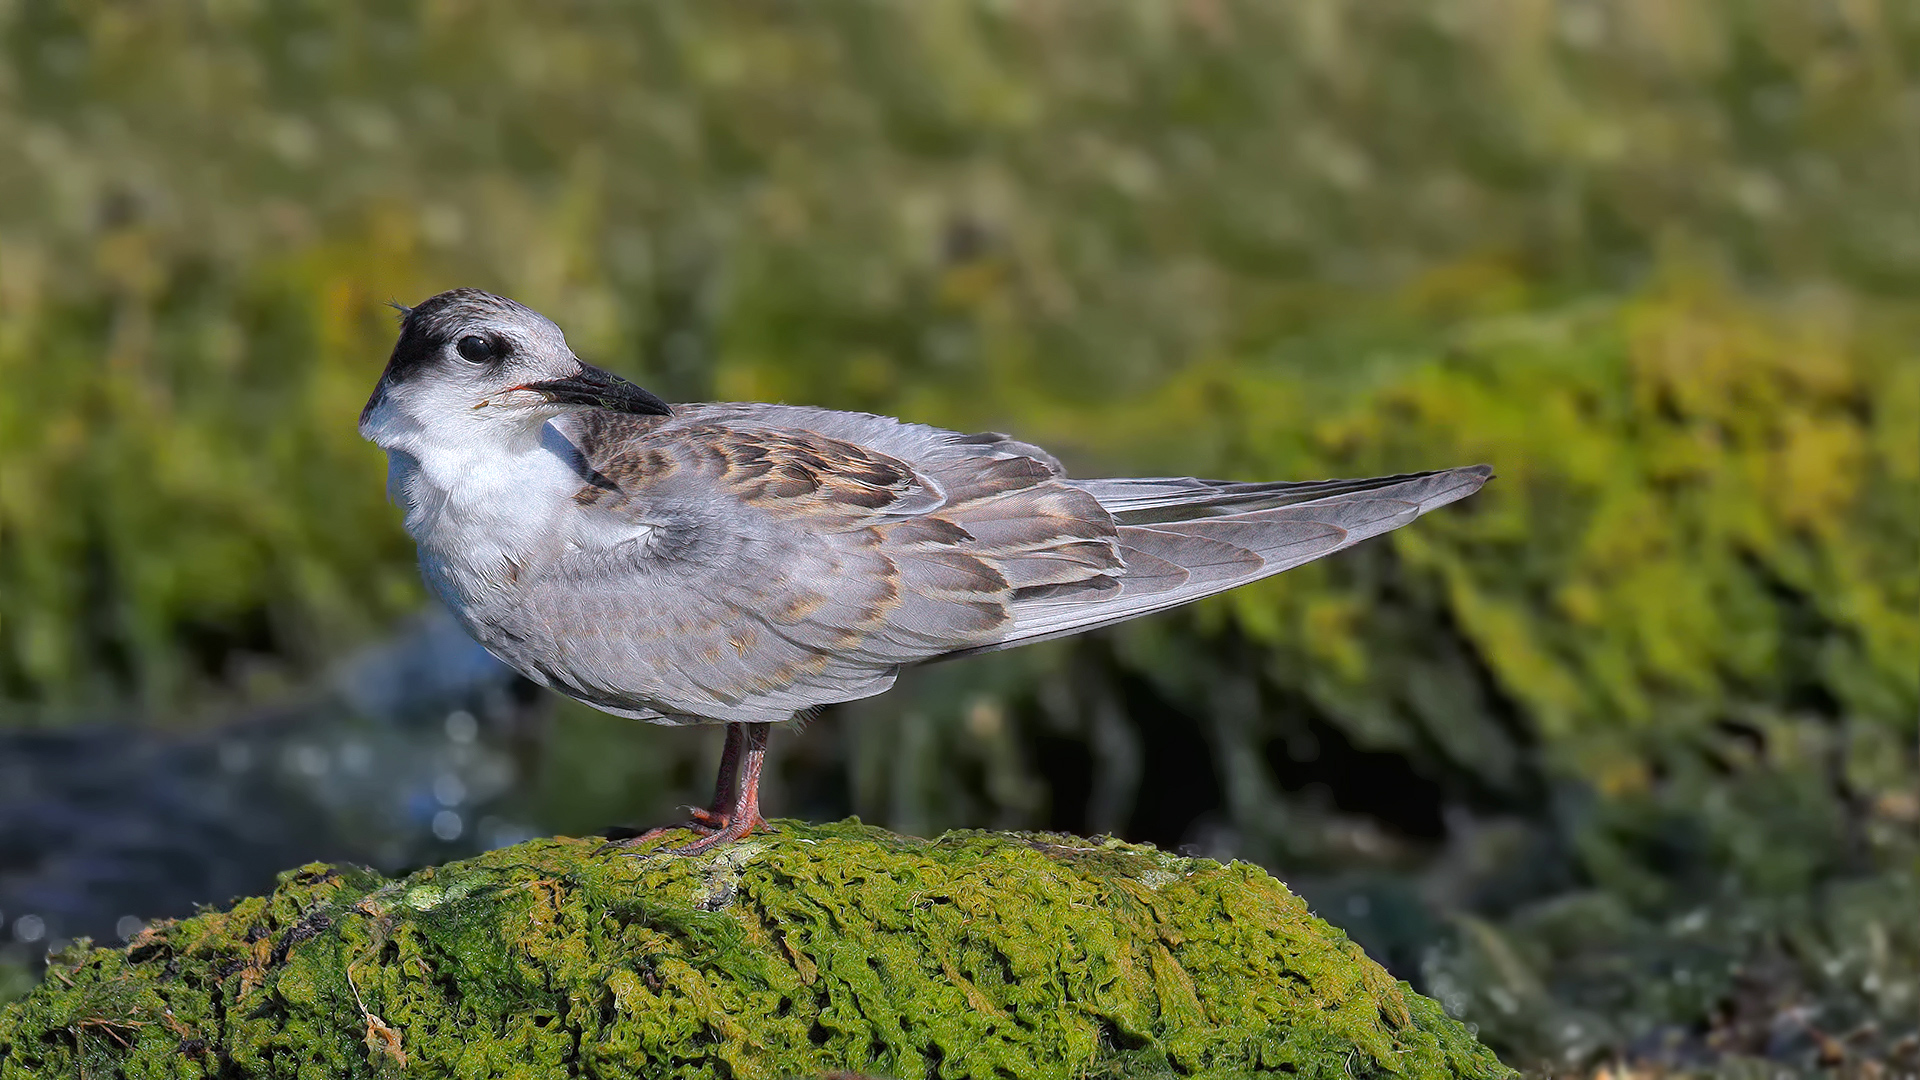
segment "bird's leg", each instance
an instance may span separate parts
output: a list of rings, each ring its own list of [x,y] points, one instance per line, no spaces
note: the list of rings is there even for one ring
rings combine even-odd
[[[770,828],[758,809],[759,789],[771,727],[767,724],[736,724],[729,727],[745,729],[742,739],[744,745],[740,761],[740,776],[724,826],[684,847],[670,850],[672,854],[692,855],[735,842],[756,831],[764,831]]]
[[[748,725],[730,722],[726,726],[726,737],[717,775],[714,796],[709,809],[690,808],[689,814],[696,825],[718,829],[727,826],[734,808],[741,753],[747,738],[745,729]]]
[[[685,825],[656,827],[634,837],[605,844],[596,853],[623,848],[635,848],[666,833],[688,828],[702,836],[685,847],[657,849],[660,854],[695,854],[736,841],[752,833],[770,828],[758,810],[758,791],[772,725],[755,723],[730,723],[717,778],[713,805],[707,809],[690,809],[691,822]]]

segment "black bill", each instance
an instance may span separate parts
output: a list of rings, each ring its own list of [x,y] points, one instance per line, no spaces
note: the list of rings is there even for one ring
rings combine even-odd
[[[523,388],[541,393],[553,403],[595,406],[614,411],[647,415],[671,415],[671,406],[646,390],[611,373],[584,363],[578,372],[566,378],[525,384]]]

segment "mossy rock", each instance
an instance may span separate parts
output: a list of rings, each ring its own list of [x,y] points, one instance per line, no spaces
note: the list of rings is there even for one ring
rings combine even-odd
[[[1372,1075],[1505,1077],[1512,1074],[1434,1003],[1398,982],[1257,866],[1173,857],[1148,847],[1054,835],[958,833],[921,841],[852,822],[823,826],[781,822],[778,831],[702,857],[596,855],[598,840],[542,839],[390,881],[368,870],[315,864],[284,874],[274,894],[147,930],[122,950],[75,948],[55,958],[40,989],[0,1012],[0,1080],[61,1076],[502,1076],[793,1077],[844,1071],[906,1077],[1230,1076],[1280,1074],[1341,1080]]]

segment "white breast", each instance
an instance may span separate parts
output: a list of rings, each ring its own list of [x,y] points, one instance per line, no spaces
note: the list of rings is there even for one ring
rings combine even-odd
[[[550,562],[567,546],[573,495],[583,486],[570,443],[546,425],[523,433],[456,414],[450,422],[428,429],[397,415],[387,426],[374,417],[380,443],[389,451],[389,496],[405,510],[404,526],[418,544],[423,572],[429,584],[457,612],[463,612],[490,591],[510,588],[528,573]]]

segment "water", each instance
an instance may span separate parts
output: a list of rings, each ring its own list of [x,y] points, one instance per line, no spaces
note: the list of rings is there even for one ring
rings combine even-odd
[[[106,943],[126,939],[155,918],[177,917],[271,888],[277,872],[314,860],[360,862],[390,872],[520,841],[534,832],[502,810],[506,797],[537,753],[540,709],[525,684],[466,637],[448,617],[424,616],[399,637],[350,659],[305,700],[264,707],[223,726],[182,735],[116,725],[46,731],[0,731],[0,961],[20,968],[81,935]]]

